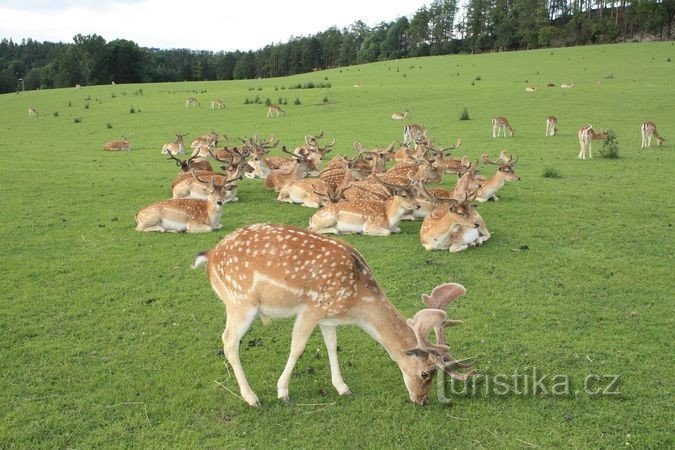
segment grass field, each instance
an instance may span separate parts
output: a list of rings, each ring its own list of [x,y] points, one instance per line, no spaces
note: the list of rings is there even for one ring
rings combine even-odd
[[[666,42],[400,60],[268,80],[103,86],[0,95],[2,238],[0,341],[0,448],[234,448],[299,447],[398,448],[673,447],[674,323],[673,292],[673,184],[675,125],[675,44]],[[213,247],[226,233],[252,222],[276,222],[305,227],[313,210],[277,202],[258,179],[241,182],[238,203],[225,206],[222,231],[195,235],[134,232],[134,213],[143,206],[170,196],[170,183],[178,169],[158,152],[179,131],[192,137],[215,130],[233,138],[274,134],[291,149],[320,129],[337,142],[334,153],[352,154],[354,140],[368,147],[402,141],[402,122],[389,119],[391,113],[409,108],[409,122],[422,123],[441,147],[463,139],[457,154],[473,157],[506,149],[520,158],[516,169],[522,180],[504,186],[498,202],[478,206],[493,236],[484,246],[457,254],[424,251],[419,242],[419,222],[404,222],[401,234],[389,237],[349,236],[345,238],[362,252],[391,301],[409,318],[422,306],[419,296],[443,281],[461,282],[469,292],[448,315],[466,323],[447,332],[456,356],[480,358],[480,378],[464,386],[442,380],[426,408],[410,404],[399,370],[379,345],[356,327],[338,328],[342,372],[354,395],[340,398],[332,387],[325,348],[317,330],[297,366],[290,387],[292,405],[276,401],[276,381],[287,359],[292,321],[276,321],[266,328],[257,321],[242,342],[242,362],[252,386],[264,404],[256,411],[237,399],[238,387],[220,352],[225,309],[212,291],[204,272],[189,269],[196,253]],[[586,123],[614,130],[620,142],[620,159],[600,159],[598,141],[591,161],[578,161],[577,128]],[[668,140],[663,146],[640,151],[640,122],[651,119]],[[491,139],[490,118],[506,115],[517,132],[513,138]],[[286,116],[268,120],[263,104],[244,104],[255,96],[275,102],[287,97]],[[130,153],[103,153],[103,142],[131,134],[133,149]],[[545,117],[558,116],[560,134],[545,139]],[[330,83],[330,88],[288,89],[307,82]],[[211,98],[223,99],[226,110],[209,111]],[[575,82],[574,89],[546,88],[546,83]],[[187,96],[198,97],[201,108],[185,109]],[[543,177],[547,168],[559,172],[560,178]],[[41,112],[37,118],[27,116],[28,106]],[[539,85],[537,92],[525,93],[526,84]],[[458,120],[465,106],[472,120]]]

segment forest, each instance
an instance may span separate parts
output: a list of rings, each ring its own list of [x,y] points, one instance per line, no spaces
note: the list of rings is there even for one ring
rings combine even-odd
[[[492,52],[611,43],[630,41],[672,39],[673,18],[675,14],[675,0],[469,0],[463,7],[455,0],[434,0],[413,13],[371,27],[359,20],[343,30],[333,27],[313,35],[295,37],[284,43],[269,45],[255,51],[214,52],[189,49],[162,49],[141,47],[131,40],[117,39],[108,42],[100,35],[74,35],[72,43],[40,42],[26,38],[19,43],[5,38],[0,41],[0,93],[28,90],[116,83],[137,83],[175,81],[230,80],[277,77],[385,60],[447,54]]]

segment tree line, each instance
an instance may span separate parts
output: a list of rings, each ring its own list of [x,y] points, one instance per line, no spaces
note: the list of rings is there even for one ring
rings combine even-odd
[[[17,43],[7,39],[0,40],[0,93],[36,89],[116,83],[246,79],[284,76],[324,69],[394,59],[460,53],[474,53],[609,43],[631,40],[652,39],[671,40],[672,34],[675,0],[470,0],[460,9],[457,0],[434,0],[408,17],[402,17],[370,27],[360,20],[343,29],[333,27],[314,35],[295,37],[284,43],[269,45],[256,51],[213,52],[184,49],[141,48],[133,41],[118,39],[108,42],[101,36],[76,34],[72,43],[40,42],[30,39]]]

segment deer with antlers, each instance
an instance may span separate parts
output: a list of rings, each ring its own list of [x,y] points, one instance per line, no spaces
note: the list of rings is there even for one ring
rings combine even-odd
[[[131,144],[129,140],[126,136],[122,136],[122,140],[118,140],[110,141],[104,144],[104,151],[112,152],[121,151],[131,151]]]
[[[186,232],[193,233],[208,232],[222,228],[220,223],[223,206],[231,192],[229,180],[222,184],[216,184],[212,178],[207,189],[208,196],[206,200],[191,198],[175,198],[157,202],[138,211],[135,217],[137,231],[150,232]]]
[[[580,147],[580,151],[578,155],[578,159],[585,160],[587,155],[589,159],[592,159],[592,142],[595,140],[602,140],[608,138],[608,131],[604,130],[598,133],[594,132],[592,125],[588,124],[580,128],[578,132],[578,136]]]
[[[641,133],[642,139],[641,148],[646,148],[651,146],[651,142],[652,138],[655,138],[658,146],[660,146],[667,140],[660,136],[657,131],[654,123],[650,121],[646,121],[641,124]]]
[[[289,388],[292,372],[314,329],[319,326],[326,346],[333,384],[340,396],[352,393],[341,375],[338,361],[336,327],[343,324],[356,324],[383,346],[399,367],[411,401],[420,405],[427,404],[434,376],[439,368],[457,380],[466,380],[477,372],[473,369],[477,362],[462,362],[451,355],[443,328],[461,324],[460,320],[449,320],[445,308],[467,291],[463,286],[453,283],[439,285],[422,298],[426,307],[407,320],[396,309],[379,286],[362,255],[349,244],[287,225],[255,224],[234,231],[211,250],[197,254],[193,268],[205,266],[208,277],[215,292],[225,305],[227,320],[222,338],[224,353],[235,375],[243,401],[254,407],[260,407],[260,400],[248,383],[239,355],[240,341],[258,316],[263,320],[295,316],[289,359],[277,383],[277,398],[289,402]],[[437,342],[432,342],[429,336],[433,332]]]
[[[295,162],[289,167],[282,167],[278,169],[271,169],[264,182],[264,186],[269,190],[273,190],[278,193],[283,187],[288,185],[299,179],[304,178],[308,171],[315,170],[307,152],[300,152],[300,154],[295,154],[287,150],[284,145],[281,150],[285,153],[291,155]]]
[[[190,133],[183,134],[177,131],[176,136],[176,140],[173,142],[164,144],[161,151],[161,154],[170,154],[174,155],[181,154],[185,153],[184,142],[184,137]]]
[[[481,244],[490,238],[490,234],[482,217],[470,203],[476,197],[476,192],[468,193],[471,174],[467,173],[459,181],[456,191],[464,191],[464,197],[461,201],[453,198],[440,198],[434,195],[433,203],[436,207],[425,217],[420,230],[420,240],[424,248],[428,250],[447,250],[453,253],[459,252]]]
[[[376,181],[384,186],[388,198],[382,199],[374,199],[364,196],[353,197],[346,194],[359,189],[354,182],[345,194],[346,200],[328,205],[322,208],[311,217],[309,223],[309,230],[323,234],[329,233],[338,234],[353,233],[384,236],[400,232],[399,224],[403,216],[411,211],[416,207],[415,196],[410,183],[406,185],[390,185],[373,175],[372,176]]]
[[[520,177],[515,173],[515,165],[518,160],[517,156],[514,160],[512,156],[506,161],[496,160],[498,161],[490,161],[485,154],[484,162],[486,161],[490,164],[494,164],[499,166],[497,170],[493,176],[479,182],[479,186],[475,200],[479,202],[486,202],[490,200],[497,201],[500,199],[496,196],[496,192],[503,187],[506,181],[519,181]]]

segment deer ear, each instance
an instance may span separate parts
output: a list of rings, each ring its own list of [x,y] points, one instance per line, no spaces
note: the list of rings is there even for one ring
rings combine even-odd
[[[423,358],[427,357],[429,354],[429,352],[423,350],[416,347],[405,351],[405,354],[409,356],[414,356],[418,357]]]

